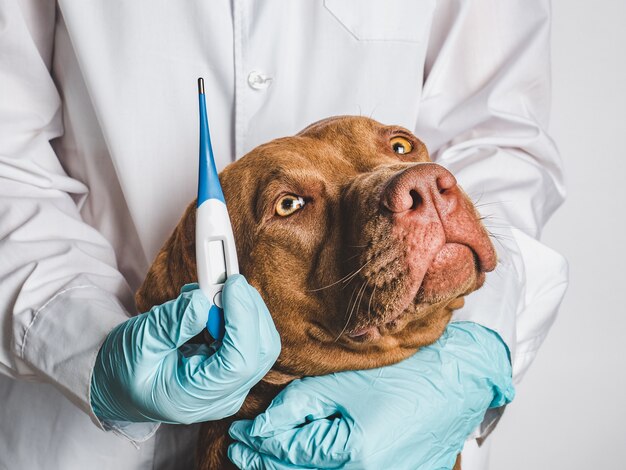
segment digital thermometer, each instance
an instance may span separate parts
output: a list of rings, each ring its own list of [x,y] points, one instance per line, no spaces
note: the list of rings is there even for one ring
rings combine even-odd
[[[200,288],[211,303],[207,325],[207,329],[212,337],[216,340],[222,340],[225,331],[221,295],[222,290],[227,277],[237,273],[239,269],[233,233],[223,193],[218,177],[211,144],[206,107],[203,78],[198,78],[200,130],[198,193],[196,216],[196,258],[198,281]]]

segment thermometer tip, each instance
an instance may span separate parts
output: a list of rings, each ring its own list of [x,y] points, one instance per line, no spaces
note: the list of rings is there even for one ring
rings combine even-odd
[[[198,78],[198,88],[199,94],[203,94],[205,93],[204,86],[204,82],[203,78]]]

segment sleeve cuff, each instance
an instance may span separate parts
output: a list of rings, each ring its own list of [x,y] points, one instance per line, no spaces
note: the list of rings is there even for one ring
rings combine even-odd
[[[526,274],[525,288],[523,294],[522,305],[517,315],[517,330],[516,353],[513,359],[513,375],[515,384],[519,384],[528,369],[554,322],[568,285],[569,274],[567,261],[562,255],[519,230],[514,230],[513,235],[518,246]]]
[[[93,412],[90,402],[91,375],[99,349],[107,335],[115,326],[127,320],[128,315],[122,305],[112,294],[93,285],[73,285],[60,291],[39,309],[35,312],[28,326],[14,325],[14,351],[17,357],[38,375],[52,383],[63,392],[66,397],[87,414],[95,425],[104,430],[111,431],[128,439],[136,445],[152,436],[158,427],[159,423],[134,423],[101,421]]]

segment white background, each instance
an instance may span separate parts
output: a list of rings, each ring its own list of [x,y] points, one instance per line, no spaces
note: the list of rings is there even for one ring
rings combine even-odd
[[[553,5],[552,55],[553,71],[553,107],[551,122],[551,134],[558,144],[566,166],[568,199],[545,228],[542,240],[566,256],[570,265],[570,284],[558,318],[537,357],[518,389],[518,396],[508,409],[493,435],[490,470],[553,470],[626,469],[626,222],[626,0],[554,0]]]

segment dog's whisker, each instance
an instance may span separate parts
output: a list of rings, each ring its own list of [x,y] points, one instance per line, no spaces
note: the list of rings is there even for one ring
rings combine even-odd
[[[489,236],[495,239],[509,241],[514,239],[514,237],[510,235],[499,233],[495,233],[487,229],[487,234],[488,232]]]
[[[496,269],[494,272],[496,274],[497,274],[500,279],[503,279],[503,275],[500,271]]]
[[[355,304],[356,306],[356,301],[359,296],[362,286],[358,290],[357,296],[353,295],[357,292],[357,288],[356,285],[352,292],[352,294],[348,303],[348,306],[346,310],[347,314],[349,309],[348,317],[342,329],[338,335],[333,342],[337,342],[346,330],[348,326],[352,316],[354,309]],[[354,305],[352,302],[353,297],[355,300]]]
[[[369,283],[369,278],[364,284],[361,290],[360,291],[360,296],[358,299],[358,303],[356,307],[355,312],[358,312],[360,307],[361,302],[364,296],[366,290]]]
[[[367,314],[368,318],[370,318],[371,312],[371,306],[372,302],[377,286],[378,280],[380,276],[380,272],[379,274],[377,274],[373,289],[368,303],[368,310]]]
[[[474,206],[476,206],[482,198],[484,196],[485,192],[483,190],[478,196],[476,199],[474,196],[475,193],[467,193],[467,196],[471,199]]]
[[[491,213],[493,214],[488,214],[488,216],[489,218],[498,220],[507,221],[508,223],[508,220],[504,217],[500,215],[495,214]]]
[[[479,214],[479,217],[478,215],[477,220],[482,221],[482,220],[491,219],[495,218],[494,214]]]
[[[500,221],[507,223],[508,223],[508,220],[505,218],[501,216],[494,214],[481,214],[481,217],[480,215],[479,220],[486,219]]]
[[[378,104],[376,104],[369,115],[369,118],[372,119],[377,108],[378,108]]]
[[[490,238],[491,238],[499,244],[502,248],[502,249],[506,250],[507,248],[503,242],[502,240],[505,240],[506,242],[506,238],[503,236],[497,236],[492,233],[488,231],[487,232],[488,234]]]
[[[488,201],[480,204],[480,202],[486,193],[483,189],[480,193],[476,192],[466,192],[466,194],[470,199],[475,206],[483,205],[500,204],[508,204],[513,202],[513,200],[508,200]]]
[[[349,261],[357,257],[361,256],[362,253],[358,253],[346,259],[346,261]]]
[[[347,306],[346,310],[344,314],[344,319],[347,314],[348,316],[348,322],[349,320],[351,315],[352,309],[351,309],[353,298],[355,298],[355,293],[358,296],[357,292],[359,291],[359,287],[355,286],[353,290]],[[345,325],[344,328],[345,330]]]
[[[359,269],[350,273],[338,280],[328,285],[318,288],[308,290],[308,292],[314,292],[326,289],[336,285],[342,282],[348,282],[358,274],[368,263],[372,261],[373,258],[371,258],[363,264]]]
[[[350,276],[342,282],[345,284],[344,289],[364,268],[375,258],[371,258],[363,264],[361,268],[360,268]]]
[[[484,224],[485,227],[489,229],[490,228],[502,228],[509,229],[513,226],[509,225],[493,225],[495,224],[487,223],[489,224]]]
[[[476,208],[489,206],[494,205],[499,205],[504,204],[509,202],[511,201],[495,201],[479,203],[478,201],[474,203],[474,205]]]
[[[496,223],[498,217],[487,216],[483,216],[478,219],[477,220],[483,223],[483,226],[488,229],[491,228],[504,228],[508,229],[512,228],[512,225],[502,218],[502,221],[506,223]]]

